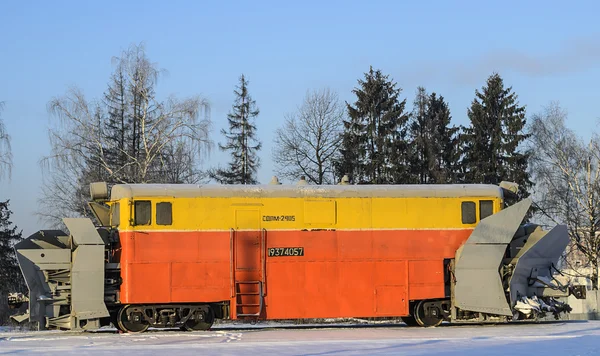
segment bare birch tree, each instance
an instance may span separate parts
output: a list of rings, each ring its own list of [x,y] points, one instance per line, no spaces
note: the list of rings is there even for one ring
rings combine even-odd
[[[0,180],[6,176],[10,178],[11,174],[12,162],[11,139],[7,131],[3,121],[0,116]],[[4,103],[0,101],[0,114],[3,108]]]
[[[75,88],[68,91],[66,95],[49,101],[49,111],[57,120],[49,131],[51,153],[42,159],[42,166],[46,170],[40,214],[45,220],[60,224],[60,218],[67,216],[87,215],[88,186],[90,182],[103,180],[111,184],[120,183],[195,183],[202,177],[199,165],[212,146],[209,136],[210,129],[209,108],[207,101],[197,96],[180,101],[172,96],[164,101],[159,101],[154,94],[159,72],[156,66],[148,61],[141,46],[133,46],[117,59],[115,72],[103,101],[87,101],[82,92]]]
[[[295,113],[286,116],[283,126],[276,130],[274,141],[273,159],[276,165],[276,173],[284,178],[295,180],[304,175],[309,182],[316,184],[332,184],[335,178],[333,167],[334,158],[338,155],[342,137],[344,112],[344,107],[340,102],[336,93],[327,88],[322,90],[307,92],[303,103]]]
[[[45,221],[57,228],[62,226],[61,219],[65,217],[77,217],[87,215],[87,197],[85,185],[93,181],[107,180],[108,175],[102,166],[108,166],[105,153],[105,142],[102,133],[102,128],[104,115],[101,104],[97,102],[88,102],[82,92],[76,88],[71,88],[63,98],[55,98],[49,103],[48,108],[51,113],[56,113],[58,119],[49,130],[49,140],[51,152],[41,160],[43,170],[42,197],[39,201],[40,207],[38,214]]]
[[[531,135],[530,147],[532,151],[531,162],[532,179],[536,184],[534,198],[536,207],[540,215],[555,224],[567,224],[574,253],[581,253],[587,260],[587,266],[591,271],[590,277],[594,289],[598,289],[598,269],[600,249],[600,239],[598,235],[600,229],[600,137],[596,134],[587,142],[576,136],[573,131],[564,125],[568,114],[556,103],[552,103],[541,113],[533,116],[531,122]],[[579,266],[569,266],[570,257],[566,255],[565,262],[567,266],[577,270]]]

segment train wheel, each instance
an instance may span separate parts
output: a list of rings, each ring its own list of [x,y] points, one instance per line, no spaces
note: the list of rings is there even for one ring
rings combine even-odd
[[[119,310],[117,317],[117,327],[121,330],[125,332],[132,333],[138,333],[145,332],[149,328],[149,324],[142,321],[137,322],[133,322],[128,320],[126,311],[131,306],[125,306]]]
[[[428,301],[420,301],[415,305],[414,312],[414,318],[418,325],[426,327],[432,327],[439,326],[442,322],[444,318],[440,315],[439,317],[433,316],[426,316],[425,311],[424,304]]]
[[[211,307],[209,307],[207,312],[202,311],[203,316],[202,320],[189,319],[184,323],[184,328],[189,331],[204,331],[209,330],[212,326],[214,322],[215,316],[214,318],[214,313]]]
[[[408,326],[410,327],[419,326],[414,316],[410,315],[411,316],[401,317],[401,318],[404,323]]]

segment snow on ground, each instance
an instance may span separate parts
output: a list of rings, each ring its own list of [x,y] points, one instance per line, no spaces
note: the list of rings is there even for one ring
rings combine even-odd
[[[587,355],[600,354],[600,321],[562,321],[524,324],[480,325],[445,325],[435,328],[410,328],[403,325],[331,325],[323,326],[307,325],[293,327],[270,324],[249,326],[231,325],[217,327],[213,330],[205,332],[184,332],[177,330],[150,331],[142,334],[118,334],[112,329],[80,333],[61,331],[27,332],[0,332],[0,355],[18,354],[53,355],[101,355],[119,352],[129,355],[194,355],[198,354],[207,355],[273,354],[280,355],[480,355]]]

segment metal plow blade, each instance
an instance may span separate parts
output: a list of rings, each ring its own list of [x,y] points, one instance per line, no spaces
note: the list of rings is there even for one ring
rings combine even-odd
[[[533,313],[542,315],[546,312],[552,312],[556,317],[561,312],[570,310],[569,306],[554,299],[556,297],[567,297],[570,293],[569,286],[563,286],[554,279],[553,270],[557,264],[560,257],[569,243],[568,231],[566,225],[558,225],[548,232],[539,229],[530,234],[525,244],[512,262],[514,266],[513,272],[509,282],[510,300],[512,308],[528,316]]]
[[[14,320],[21,321],[28,319],[33,322],[38,322],[39,329],[53,328],[74,329],[97,327],[99,318],[110,316],[104,302],[104,242],[89,219],[62,219],[71,232],[71,236],[67,236],[64,232],[55,230],[43,230],[32,235],[15,246],[18,261],[29,290],[29,315],[14,316]]]
[[[545,281],[552,280],[552,265],[556,266],[561,255],[569,243],[569,238],[567,228],[564,224],[555,227],[550,231],[546,233],[540,230],[533,233],[545,234],[539,239],[530,238],[521,250],[517,256],[517,262],[510,280],[510,299],[513,306],[519,298],[523,296],[543,295],[545,288],[531,286],[531,282],[538,280],[542,283]]]
[[[69,239],[62,231],[54,230],[44,230],[33,234],[26,239],[15,245],[16,254],[19,265],[29,290],[28,304],[29,304],[28,314],[13,316],[13,319],[19,322],[28,319],[34,322],[39,322],[40,328],[43,329],[45,325],[44,317],[49,313],[51,314],[55,308],[50,305],[45,305],[45,302],[53,292],[52,288],[46,281],[46,275],[48,275],[48,271],[57,270],[69,269],[70,263],[70,258]]]
[[[531,199],[526,199],[480,221],[467,241],[457,252],[455,260],[455,273],[456,283],[454,291],[454,305],[462,310],[508,316],[512,317],[513,313],[507,301],[499,270],[508,245],[514,236],[531,205]]]

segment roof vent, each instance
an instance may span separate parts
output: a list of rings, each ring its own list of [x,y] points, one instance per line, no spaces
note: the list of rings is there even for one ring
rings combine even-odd
[[[277,177],[278,176],[273,176],[269,184],[274,185],[280,185],[283,183],[280,183]]]
[[[339,184],[342,185],[349,185],[350,183],[350,181],[348,175],[344,175],[341,180]]]
[[[308,183],[305,178],[305,176],[301,176],[300,180],[298,181],[297,185],[308,185]]]

